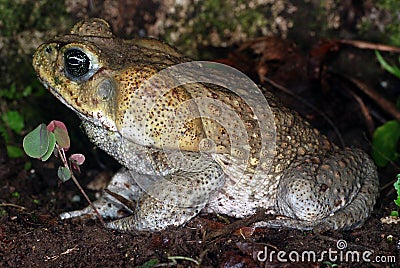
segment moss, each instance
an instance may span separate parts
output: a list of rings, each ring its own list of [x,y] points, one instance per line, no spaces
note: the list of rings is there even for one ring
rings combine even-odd
[[[0,112],[5,114],[11,111],[16,111],[23,116],[27,128],[42,118],[42,110],[43,106],[39,95],[44,92],[43,87],[36,78],[32,65],[32,55],[36,47],[46,39],[50,38],[56,34],[65,31],[71,24],[64,6],[64,1],[44,0],[0,0],[0,90],[3,94],[0,97]],[[8,126],[3,124],[3,128],[10,133],[11,137],[7,140],[7,146],[12,145],[21,145],[21,131],[14,131]]]
[[[0,0],[0,88],[8,88],[12,84],[16,86],[18,90],[22,90],[34,81],[35,75],[31,66],[31,55],[36,47],[45,39],[49,38],[59,30],[69,26],[67,22],[67,15],[64,5],[64,1],[42,0],[17,0],[13,1],[5,0]]]
[[[0,35],[3,37],[10,37],[27,29],[45,30],[51,28],[57,19],[59,21],[61,17],[66,15],[64,5],[64,1],[44,0],[39,1],[31,0],[16,0],[12,1],[6,0],[0,0]],[[48,16],[48,14],[53,14],[53,16]]]
[[[377,6],[380,8],[389,12],[391,19],[390,23],[387,24],[384,28],[385,28],[384,32],[386,32],[387,37],[389,40],[390,44],[398,46],[400,46],[400,26],[399,22],[400,14],[400,2],[397,0],[379,0],[381,1],[377,1]]]
[[[168,16],[164,23],[165,27],[165,37],[166,41],[172,43],[181,49],[187,54],[196,53],[198,46],[227,46],[247,40],[248,38],[271,34],[279,34],[285,37],[291,21],[285,19],[283,15],[286,11],[287,1],[275,1],[271,4],[270,1],[245,1],[241,0],[233,1],[206,0],[204,1],[188,1],[179,6],[174,6]],[[200,55],[189,55],[197,57]],[[188,47],[189,43],[193,47]]]
[[[376,0],[373,7],[362,19],[358,26],[359,26],[360,32],[364,35],[373,33],[373,39],[378,42],[385,43],[396,46],[400,46],[400,25],[398,22],[400,18],[400,2],[397,0]]]

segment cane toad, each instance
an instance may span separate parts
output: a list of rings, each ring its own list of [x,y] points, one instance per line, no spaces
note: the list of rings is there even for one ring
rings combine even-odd
[[[170,45],[154,39],[122,40],[114,36],[107,22],[100,19],[91,19],[77,23],[67,35],[56,37],[37,48],[32,64],[40,80],[60,101],[77,113],[90,140],[121,163],[123,167],[113,177],[102,197],[93,202],[103,217],[114,219],[106,224],[110,228],[121,230],[160,230],[172,225],[182,225],[201,212],[223,214],[240,218],[254,214],[261,207],[278,216],[261,224],[266,226],[294,228],[308,230],[350,229],[360,226],[369,216],[377,198],[379,185],[376,167],[368,156],[360,150],[351,148],[342,149],[332,143],[296,113],[282,106],[266,88],[254,90],[231,74],[226,74],[218,68],[209,68],[211,75],[204,71],[209,64],[192,62]],[[60,214],[62,219],[87,216],[95,217],[91,207],[82,210]],[[238,90],[231,90],[223,86],[233,81],[230,86],[240,85]],[[127,206],[123,199],[129,200],[134,206]],[[184,66],[184,69],[168,69],[175,66]]]

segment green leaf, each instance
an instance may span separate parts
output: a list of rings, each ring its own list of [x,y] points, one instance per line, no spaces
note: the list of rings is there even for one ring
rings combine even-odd
[[[23,130],[24,126],[24,120],[22,115],[17,111],[15,111],[9,110],[2,115],[2,119],[5,124],[11,129],[16,132],[19,133]]]
[[[24,91],[23,89],[22,96],[25,97],[26,97],[32,94],[32,86],[28,85],[30,86],[25,87]]]
[[[394,188],[396,189],[398,195],[400,195],[400,174],[397,175],[397,180],[394,184]]]
[[[397,175],[397,180],[394,184],[394,187],[397,192],[397,199],[395,200],[394,201],[396,205],[400,207],[400,174]]]
[[[400,69],[396,66],[388,64],[383,58],[379,52],[380,51],[375,50],[375,54],[378,60],[382,67],[383,68],[387,71],[394,75],[398,78],[400,78]]]
[[[50,133],[47,129],[45,124],[42,123],[36,128],[25,136],[23,140],[23,147],[26,154],[31,157],[36,158],[40,158],[45,155],[48,151],[49,147],[49,139]]]
[[[9,89],[4,89],[0,90],[0,97],[4,97],[11,100],[16,99],[16,88],[15,84],[12,84]]]
[[[49,144],[47,152],[41,158],[42,161],[47,161],[49,159],[53,152],[56,144],[56,139],[54,134],[50,132],[49,133]]]
[[[7,145],[6,147],[7,151],[7,155],[12,158],[18,158],[23,156],[24,154],[23,150],[20,147],[11,145]]]
[[[3,209],[0,209],[0,218],[3,217],[7,216],[7,211]]]
[[[159,260],[157,259],[154,259],[150,260],[139,266],[136,267],[138,268],[151,268],[158,264],[159,262]]]
[[[2,135],[6,143],[8,143],[9,142],[11,137],[10,136],[5,126],[3,125],[5,124],[0,124],[0,131],[1,137]]]
[[[395,217],[399,217],[399,212],[397,211],[391,211],[390,216]]]
[[[338,265],[330,262],[331,261],[324,261],[323,264],[328,266],[329,267],[338,267]]]
[[[65,167],[61,166],[58,169],[58,170],[57,174],[60,180],[64,182],[68,181],[71,177],[71,173],[69,169]]]
[[[30,170],[32,167],[32,163],[30,162],[25,162],[24,166],[24,170]]]
[[[399,155],[397,152],[397,147],[398,141],[400,137],[400,126],[399,122],[395,120],[391,120],[376,129],[374,133],[373,138],[372,144],[373,144],[372,156],[376,164],[381,167],[385,166],[389,160],[396,160]]]

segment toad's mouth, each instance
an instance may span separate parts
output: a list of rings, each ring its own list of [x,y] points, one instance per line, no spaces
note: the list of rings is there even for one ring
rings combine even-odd
[[[45,87],[51,93],[60,101],[69,108],[75,112],[79,114],[79,113],[76,108],[75,108],[67,102],[63,96],[55,89],[52,87],[45,81],[39,77],[38,77],[40,81]]]
[[[91,122],[96,125],[104,127],[111,131],[117,131],[117,126],[116,128],[115,122],[104,116],[101,112],[97,112],[85,113],[84,112],[79,110],[70,104],[59,92],[59,91],[52,87],[45,81],[43,81],[39,76],[39,79],[48,91],[53,95],[62,103],[67,107],[77,114],[79,118],[83,121],[87,121]]]
[[[38,77],[41,82],[50,93],[54,96],[62,103],[67,107],[77,114],[81,119],[82,120],[90,121],[90,117],[88,115],[84,114],[71,105],[57,90],[52,87],[45,81]]]

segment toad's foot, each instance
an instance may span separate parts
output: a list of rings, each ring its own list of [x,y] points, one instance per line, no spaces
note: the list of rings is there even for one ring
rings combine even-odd
[[[132,177],[130,172],[126,168],[121,168],[112,178],[110,182],[106,188],[111,192],[116,193],[126,199],[133,201],[137,201],[142,193],[143,192]],[[92,203],[96,208],[101,216],[105,218],[119,218],[123,216],[132,212],[130,208],[120,202],[115,198],[106,192],[103,192],[102,196],[97,200]],[[87,206],[85,209],[62,213],[60,216],[61,220],[78,217],[83,218],[96,218],[96,214],[91,206]]]
[[[163,177],[151,175],[141,174],[122,169],[113,177],[107,189],[111,192],[116,193],[129,201],[136,203],[136,207],[128,207],[109,194],[105,192],[102,197],[97,200],[93,203],[103,217],[114,218],[120,218],[126,215],[120,211],[129,211],[130,216],[107,223],[106,227],[123,231],[138,230],[160,230],[172,225],[178,226],[188,221],[199,213],[201,209],[205,207],[211,193],[221,188],[224,183],[224,174],[222,170],[216,162],[211,162],[210,159],[204,159],[198,158],[199,154],[186,154],[186,160],[192,158],[194,164],[190,165],[189,172],[181,167],[175,171]],[[78,217],[83,218],[95,218],[96,215],[90,205],[82,210],[64,213],[60,215],[61,219]]]

